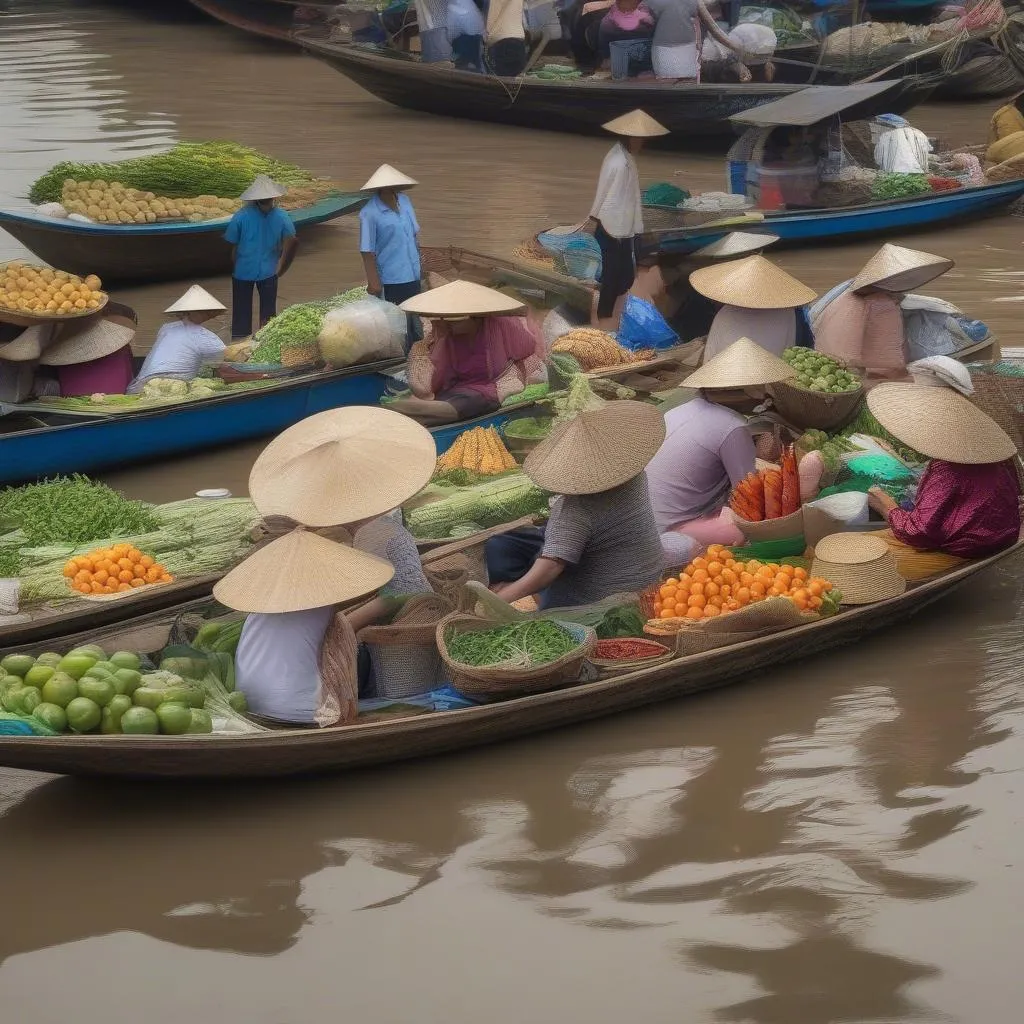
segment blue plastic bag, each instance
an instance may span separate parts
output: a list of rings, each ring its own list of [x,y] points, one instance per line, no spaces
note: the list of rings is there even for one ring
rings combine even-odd
[[[679,341],[679,337],[655,306],[646,300],[630,295],[626,300],[617,336],[618,343],[631,350],[650,348],[660,349],[671,347]]]

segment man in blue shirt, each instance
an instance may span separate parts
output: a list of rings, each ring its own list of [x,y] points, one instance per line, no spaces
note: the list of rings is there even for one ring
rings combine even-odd
[[[417,182],[386,164],[380,167],[360,190],[374,194],[360,212],[360,251],[363,259],[369,293],[397,305],[421,292],[421,269],[418,242],[419,227],[412,204],[404,190],[415,186]],[[409,313],[406,349],[423,335],[418,318]]]
[[[265,175],[259,175],[241,198],[247,204],[232,217],[224,237],[232,246],[232,339],[247,338],[252,334],[252,299],[254,286],[259,296],[259,321],[261,327],[275,315],[278,279],[291,265],[297,246],[294,223],[285,211],[276,206],[276,200],[287,191]]]

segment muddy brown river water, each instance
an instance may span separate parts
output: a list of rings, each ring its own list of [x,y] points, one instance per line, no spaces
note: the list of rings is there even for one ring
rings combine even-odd
[[[182,1024],[317,1024],[331,1018],[370,1024],[753,1022],[757,1024],[924,1021],[1005,1024],[1020,1019],[1022,924],[1019,898],[1024,770],[1020,561],[1013,561],[897,632],[745,681],[729,690],[466,755],[332,779],[247,786],[102,785],[16,772],[0,772],[0,1019],[11,1024]],[[231,137],[358,186],[380,162],[392,162],[422,182],[414,197],[426,240],[501,252],[539,228],[583,217],[607,142],[428,117],[384,106],[321,64],[166,6],[9,1],[0,5],[0,204],[19,206],[32,179],[60,159],[114,159],[153,150],[180,138]],[[1023,220],[1004,217],[905,240],[956,257],[957,267],[933,287],[1018,345]],[[166,501],[212,485],[242,492],[258,443],[111,474],[107,479],[138,497]],[[281,286],[284,303],[320,297],[360,279],[354,221],[348,218],[316,232]],[[870,244],[778,254],[780,263],[818,290],[852,275],[874,247]],[[722,188],[721,157],[656,153],[640,160],[645,181],[676,180],[696,189]],[[992,106],[945,106],[915,113],[917,123],[950,141],[983,141]],[[180,282],[116,293],[141,313],[140,349],[146,347]],[[0,260],[21,253],[0,232]],[[226,280],[203,284],[226,298]]]

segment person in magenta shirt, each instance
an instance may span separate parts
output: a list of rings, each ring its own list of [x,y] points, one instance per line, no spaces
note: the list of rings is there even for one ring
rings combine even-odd
[[[136,332],[131,318],[113,312],[78,324],[72,323],[63,326],[55,341],[44,350],[39,360],[40,365],[54,368],[62,397],[71,397],[95,394],[124,394],[134,374],[131,344]]]

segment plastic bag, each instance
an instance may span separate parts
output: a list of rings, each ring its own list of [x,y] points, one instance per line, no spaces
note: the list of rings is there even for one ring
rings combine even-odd
[[[396,306],[373,297],[368,297],[327,312],[317,341],[323,358],[330,367],[344,367],[389,358],[402,357],[407,329],[406,314]]]
[[[653,304],[643,299],[630,295],[626,300],[617,336],[618,343],[631,350],[650,348],[658,349],[671,347],[679,341],[679,337],[660,312]]]

